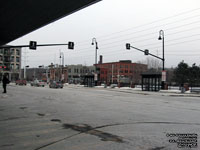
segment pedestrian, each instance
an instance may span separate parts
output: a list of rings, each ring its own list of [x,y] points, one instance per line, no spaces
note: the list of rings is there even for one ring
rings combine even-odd
[[[3,82],[3,86],[4,92],[2,93],[7,93],[6,88],[7,84],[9,84],[10,80],[9,82],[8,78],[6,74],[4,74],[2,82]]]

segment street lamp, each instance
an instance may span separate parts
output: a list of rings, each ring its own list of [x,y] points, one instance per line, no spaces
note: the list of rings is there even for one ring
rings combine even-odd
[[[166,75],[163,75],[167,73],[164,71],[165,69],[165,63],[164,50],[164,31],[162,30],[159,31],[159,36],[158,40],[162,40],[162,44],[163,56],[163,60],[162,58],[163,64],[162,72],[162,76],[164,76],[165,78],[162,79],[161,88],[164,89],[165,89],[164,86],[165,86]]]
[[[93,38],[92,41],[91,45],[94,45],[95,43],[95,64],[97,64],[97,54],[98,44],[96,38]]]
[[[28,65],[24,67],[24,78],[26,81],[26,69],[29,68],[29,65]]]
[[[164,50],[164,31],[162,30],[159,31],[159,36],[158,40],[162,40],[162,44],[163,56],[163,66],[162,70],[164,71],[165,70],[164,65],[165,67],[165,63]]]

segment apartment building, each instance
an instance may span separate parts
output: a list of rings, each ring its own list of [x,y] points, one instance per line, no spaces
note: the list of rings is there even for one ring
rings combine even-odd
[[[9,78],[10,81],[14,81],[19,79],[20,78],[21,62],[21,48],[1,48],[0,51],[0,79],[2,79],[3,74],[8,74]]]

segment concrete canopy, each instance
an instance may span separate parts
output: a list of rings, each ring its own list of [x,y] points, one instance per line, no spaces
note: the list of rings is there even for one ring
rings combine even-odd
[[[35,30],[48,24],[68,15],[69,15],[83,8],[102,0],[3,0],[1,1],[0,10],[0,45],[3,45],[14,40]]]

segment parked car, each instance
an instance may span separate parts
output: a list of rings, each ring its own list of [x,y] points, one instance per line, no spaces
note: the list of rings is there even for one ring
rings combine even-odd
[[[18,80],[14,83],[16,83],[16,85],[26,85],[27,84],[26,80]]]
[[[31,82],[31,86],[44,87],[45,85],[45,83],[41,80],[33,80],[35,81]]]
[[[58,81],[51,81],[49,84],[49,88],[63,88],[63,83]]]

